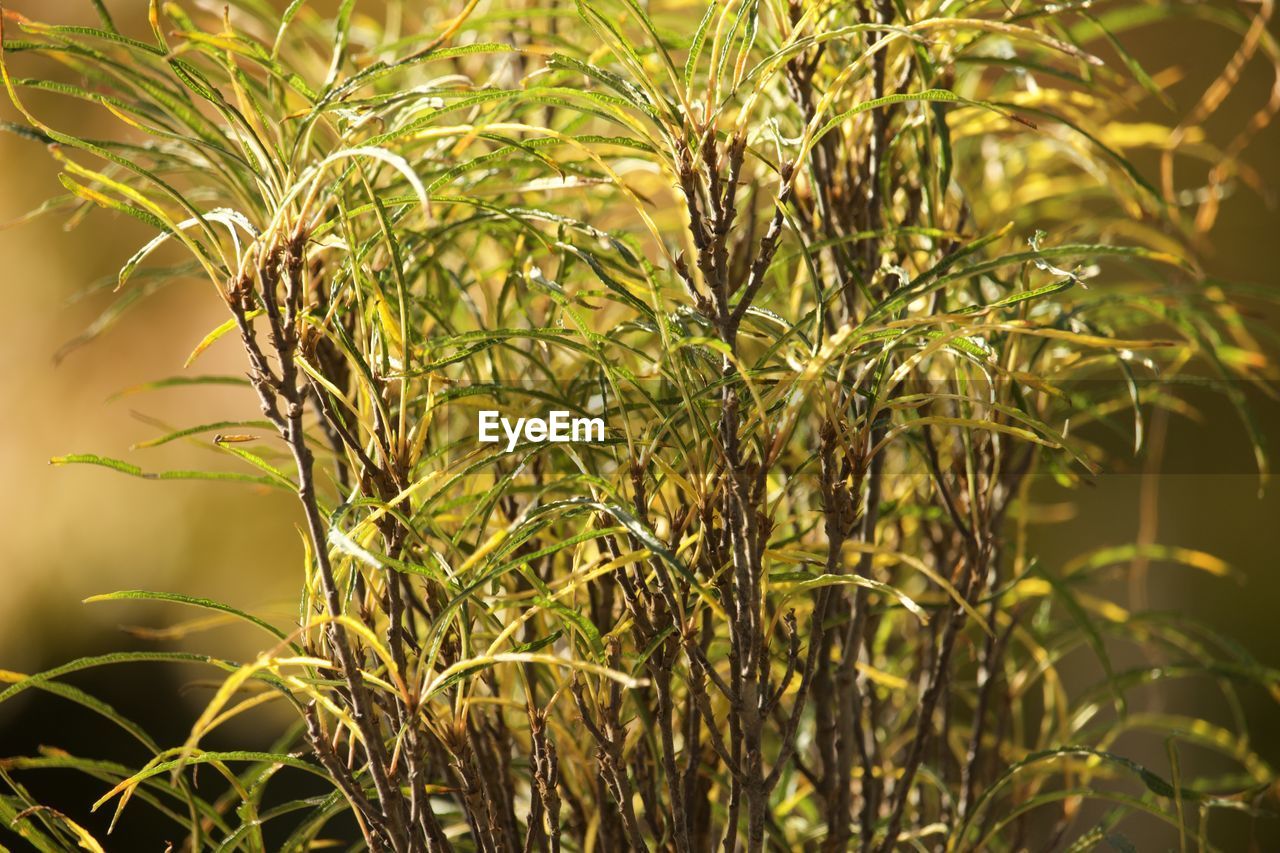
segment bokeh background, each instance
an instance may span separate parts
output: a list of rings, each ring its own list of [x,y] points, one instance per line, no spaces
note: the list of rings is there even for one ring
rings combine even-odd
[[[192,649],[236,658],[257,651],[257,638],[211,622],[189,623],[191,611],[119,604],[81,604],[91,594],[130,588],[167,590],[218,599],[286,624],[292,617],[301,569],[294,507],[288,496],[231,484],[144,481],[93,468],[51,468],[50,456],[86,451],[126,459],[150,470],[192,466],[206,452],[217,468],[216,450],[200,440],[137,452],[130,446],[166,431],[160,424],[186,425],[257,414],[248,389],[200,387],[107,399],[134,384],[178,374],[196,342],[226,317],[208,285],[178,281],[157,290],[96,340],[54,361],[61,348],[92,324],[112,298],[101,286],[150,235],[138,222],[94,212],[67,232],[61,219],[47,216],[0,233],[0,669],[30,673],[85,655],[137,648]],[[1157,541],[1217,554],[1240,571],[1239,583],[1155,563],[1149,572],[1148,605],[1193,615],[1239,641],[1264,664],[1280,668],[1280,484],[1261,497],[1245,435],[1232,411],[1203,397],[1201,424],[1170,423],[1166,471],[1146,486],[1158,501]],[[1063,493],[1044,482],[1039,497],[1055,521],[1034,527],[1035,547],[1050,568],[1089,548],[1135,541],[1140,523],[1141,465],[1126,472],[1103,474],[1082,491]],[[1224,279],[1280,288],[1280,216],[1271,200],[1240,186],[1226,201],[1201,258],[1207,270]],[[191,671],[131,665],[74,679],[149,727],[162,743],[180,742],[209,692]],[[1229,33],[1177,22],[1144,29],[1125,41],[1150,71],[1178,65],[1186,74],[1167,94],[1184,113],[1227,62],[1237,42]],[[130,750],[105,738],[108,730],[60,701],[31,692],[0,708],[0,756],[32,753],[42,744],[106,756]],[[55,164],[39,144],[0,133],[0,223],[9,223],[61,190]],[[1211,139],[1227,140],[1268,97],[1275,75],[1264,63],[1252,63],[1208,128]],[[1213,838],[1227,850],[1280,850],[1280,821],[1257,823],[1228,815],[1214,817]],[[1273,766],[1280,766],[1280,706],[1260,693],[1246,694],[1254,750]],[[111,127],[111,116],[74,101],[32,97],[31,101],[52,124]],[[8,0],[6,7],[59,22],[92,23],[88,0]],[[37,782],[29,773],[33,792],[80,808],[103,792],[102,786],[61,776]],[[1269,187],[1280,190],[1280,128],[1272,126],[1255,141],[1246,157]],[[128,811],[111,840],[111,850],[163,850],[162,837]],[[236,342],[230,337],[209,350],[191,372],[237,375],[244,371]],[[1225,723],[1224,709],[1198,684],[1165,685],[1168,702],[1204,701],[1204,713]],[[270,741],[273,722],[262,717],[226,734],[242,748]],[[1274,445],[1280,444],[1280,411],[1261,398],[1257,417]],[[1168,766],[1162,748],[1138,744],[1132,748],[1159,770]],[[140,23],[146,4],[117,2],[118,16],[134,5]],[[1165,118],[1146,106],[1133,117]],[[4,98],[0,118],[17,119]],[[1271,313],[1263,321],[1280,331],[1280,319]],[[1112,591],[1121,601],[1128,591],[1122,582]],[[14,843],[0,828],[0,844]]]

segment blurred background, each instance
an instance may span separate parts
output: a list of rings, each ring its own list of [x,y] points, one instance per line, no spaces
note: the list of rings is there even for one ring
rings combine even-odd
[[[198,466],[201,455],[220,456],[204,439],[133,452],[130,445],[164,433],[164,427],[259,415],[249,389],[201,386],[107,399],[135,384],[179,374],[194,345],[226,316],[207,284],[176,281],[141,301],[99,338],[54,362],[61,348],[91,325],[111,300],[110,285],[84,296],[152,236],[139,222],[94,212],[67,234],[59,217],[48,217],[0,231],[4,303],[0,316],[0,563],[0,670],[30,674],[82,656],[136,648],[190,649],[234,658],[257,652],[258,638],[212,623],[186,624],[193,611],[81,601],[92,594],[132,588],[174,591],[221,600],[287,625],[295,616],[301,553],[290,527],[300,520],[289,496],[234,484],[145,481],[90,467],[51,468],[50,456],[87,452],[125,459],[148,470]],[[1233,411],[1204,398],[1202,423],[1171,422],[1166,471],[1145,486],[1158,507],[1155,541],[1214,553],[1241,571],[1240,583],[1154,563],[1146,585],[1149,606],[1193,615],[1241,643],[1264,664],[1280,668],[1280,572],[1280,485],[1261,496],[1245,436]],[[1143,479],[1137,464],[1128,472],[1103,474],[1078,493],[1059,492],[1044,482],[1040,496],[1057,521],[1035,527],[1033,548],[1052,569],[1089,547],[1130,543],[1138,537]],[[110,668],[71,679],[145,724],[162,744],[181,742],[209,687],[190,680],[211,675],[144,665]],[[1201,261],[1222,279],[1280,288],[1280,217],[1271,201],[1241,187],[1225,202]],[[1174,22],[1131,33],[1125,43],[1151,72],[1178,65],[1186,74],[1167,94],[1184,113],[1229,60],[1238,40],[1202,25]],[[109,757],[118,746],[103,739],[106,729],[67,704],[31,691],[0,707],[0,756],[31,754],[42,744]],[[0,223],[10,223],[61,190],[55,163],[37,143],[0,133]],[[1265,102],[1275,79],[1270,67],[1252,63],[1209,128],[1210,138],[1226,141]],[[1280,850],[1276,820],[1260,824],[1229,815],[1214,817],[1211,836],[1227,850]],[[1246,693],[1254,750],[1273,767],[1280,766],[1280,717],[1273,699]],[[58,22],[93,23],[89,0],[12,0],[5,7]],[[104,135],[115,121],[77,102],[32,96],[31,102],[53,126],[101,121]],[[1253,144],[1245,158],[1272,189],[1280,189],[1280,129],[1272,125]],[[29,773],[32,792],[82,808],[103,789],[68,776],[37,783]],[[162,842],[130,809],[112,837],[113,850],[163,850]],[[230,337],[211,348],[188,373],[243,375],[237,342]],[[228,732],[242,749],[269,742],[274,726],[260,717],[260,725]],[[1276,406],[1261,400],[1257,417],[1276,449],[1280,420]],[[1167,684],[1170,700],[1197,702],[1201,686]],[[1205,694],[1206,714],[1226,723],[1225,710]],[[1163,771],[1168,761],[1158,746],[1143,757]],[[5,98],[0,118],[17,120]],[[0,843],[13,843],[1,828]]]

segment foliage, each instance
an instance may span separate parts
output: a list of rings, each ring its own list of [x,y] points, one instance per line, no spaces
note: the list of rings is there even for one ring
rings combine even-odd
[[[329,18],[297,0],[281,14],[262,1],[150,4],[148,33],[131,34],[96,0],[97,26],[53,26],[4,10],[4,85],[27,125],[7,128],[47,145],[67,191],[44,209],[78,219],[93,207],[139,219],[158,232],[119,271],[120,300],[91,332],[98,333],[157,286],[206,279],[230,317],[196,346],[187,367],[220,337],[238,336],[264,420],[198,425],[145,443],[211,434],[234,468],[156,473],[92,454],[58,458],[146,477],[237,479],[298,494],[306,549],[298,624],[281,627],[204,598],[136,591],[113,594],[235,614],[265,633],[262,656],[244,663],[162,652],[86,660],[12,683],[0,700],[37,688],[109,716],[155,756],[140,769],[62,755],[7,759],[0,809],[38,850],[99,845],[74,819],[31,803],[18,771],[72,767],[106,780],[101,807],[155,808],[182,829],[186,849],[265,850],[264,826],[286,825],[285,850],[319,847],[337,816],[350,811],[372,850],[669,849],[1010,849],[1062,840],[1122,845],[1125,817],[1144,813],[1201,842],[1215,809],[1245,809],[1274,777],[1242,731],[1128,705],[1140,685],[1197,676],[1233,702],[1238,680],[1275,688],[1278,675],[1184,619],[1129,611],[1095,592],[1098,581],[1154,559],[1222,572],[1211,557],[1153,546],[1086,554],[1072,567],[1040,565],[1027,549],[1028,495],[1038,476],[1074,486],[1104,463],[1109,430],[1140,448],[1151,412],[1184,410],[1170,387],[1183,374],[1217,379],[1234,402],[1269,369],[1235,291],[1204,277],[1193,255],[1227,182],[1252,180],[1238,154],[1270,113],[1220,149],[1201,130],[1245,61],[1278,59],[1272,37],[1235,4],[967,2],[759,2],[642,4],[625,0],[510,6],[472,1],[449,12],[345,3]],[[172,658],[222,668],[227,678],[182,745],[167,748],[59,676],[88,666]],[[1132,120],[1134,103],[1162,96],[1177,72],[1147,72],[1123,47],[1130,31],[1177,14],[1240,32],[1241,54],[1187,119],[1172,128]],[[476,411],[487,408],[515,417],[555,409],[604,417],[609,437],[596,444],[476,444]],[[1217,748],[1240,764],[1237,777],[1198,779],[1143,767],[1112,747],[1130,729]],[[208,752],[200,746],[212,730],[268,702],[289,704],[301,720],[271,752]],[[35,107],[47,92],[78,99],[120,120],[120,135],[102,140],[48,126]],[[267,806],[272,779],[293,772],[327,779],[331,795]],[[57,61],[76,82],[20,76],[31,54]],[[1063,662],[1095,656],[1103,678],[1090,688],[1061,673]],[[226,778],[225,794],[209,799],[189,781],[200,764]],[[1141,647],[1152,663],[1126,670],[1111,661],[1116,647]],[[238,381],[190,374],[157,385]],[[1163,161],[1156,184],[1134,163]],[[1239,409],[1264,466],[1261,436]]]

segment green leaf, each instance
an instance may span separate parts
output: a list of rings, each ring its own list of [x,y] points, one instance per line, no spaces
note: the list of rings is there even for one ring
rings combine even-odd
[[[50,464],[56,465],[87,464],[105,467],[139,478],[153,480],[220,480],[242,482],[292,489],[292,485],[287,485],[276,477],[258,477],[237,472],[177,470],[157,472],[145,472],[136,466],[120,460],[91,454],[73,454],[50,458]]]
[[[229,614],[258,627],[280,640],[287,641],[287,636],[279,629],[262,619],[232,606],[214,600],[177,593],[161,592],[145,590],[123,590],[110,593],[95,595],[85,599],[83,603],[93,603],[106,601],[139,600],[159,601],[180,604]],[[299,652],[299,647],[291,641],[290,646],[295,652]]]
[[[107,398],[107,402],[113,402],[121,398],[153,390],[158,390],[166,388],[199,385],[227,385],[247,387],[252,386],[247,378],[232,376],[175,376],[134,385],[119,391]]]

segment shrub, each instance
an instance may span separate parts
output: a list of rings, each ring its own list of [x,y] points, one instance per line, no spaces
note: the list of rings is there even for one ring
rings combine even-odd
[[[112,594],[234,613],[269,636],[261,656],[244,664],[161,651],[87,659],[13,683],[0,700],[35,687],[110,716],[154,754],[136,771],[63,754],[6,761],[0,810],[40,850],[99,846],[73,818],[31,803],[14,772],[49,766],[79,768],[108,780],[101,804],[157,808],[180,826],[187,849],[265,850],[264,826],[281,827],[279,850],[317,847],[349,812],[369,850],[1004,848],[1114,840],[1128,814],[1145,813],[1203,841],[1214,809],[1246,809],[1272,773],[1249,752],[1246,734],[1125,704],[1138,685],[1198,673],[1274,686],[1276,675],[1185,619],[1131,613],[1089,589],[1137,561],[1166,558],[1216,570],[1207,556],[1150,545],[1090,552],[1069,567],[1040,565],[1027,547],[1028,495],[1039,474],[1073,486],[1104,464],[1107,430],[1127,431],[1138,448],[1151,412],[1179,410],[1169,380],[1189,374],[1219,380],[1234,403],[1263,368],[1231,287],[1207,282],[1193,255],[1250,133],[1215,149],[1200,131],[1240,64],[1174,129],[1131,120],[1134,101],[1161,95],[1171,77],[1148,73],[1122,46],[1133,28],[1183,14],[1242,33],[1240,61],[1277,54],[1271,38],[1233,5],[970,3],[735,2],[654,8],[618,0],[510,8],[471,2],[447,14],[392,5],[382,20],[346,1],[331,19],[296,1],[281,15],[257,0],[236,0],[219,16],[196,4],[151,4],[149,34],[126,35],[98,1],[98,27],[52,26],[4,11],[4,84],[27,124],[7,128],[48,146],[67,192],[46,208],[77,216],[95,206],[148,223],[158,235],[123,264],[109,326],[141,291],[204,279],[230,315],[195,348],[236,335],[248,360],[247,380],[185,373],[154,385],[239,382],[260,404],[263,420],[192,426],[152,442],[210,434],[233,468],[152,473],[96,454],[58,457],[145,477],[237,480],[297,494],[306,536],[298,621],[284,628],[200,597],[135,591]],[[59,677],[85,667],[131,660],[182,660],[223,669],[227,678],[182,744],[167,749]],[[1192,739],[1239,761],[1238,778],[1202,780],[1151,770],[1110,747],[1130,727]],[[477,442],[478,412],[604,419],[608,434],[599,442]],[[268,701],[292,706],[300,721],[273,752],[204,750],[210,732]],[[48,126],[31,107],[33,91],[63,94],[120,119],[122,135],[100,140]],[[268,806],[274,777],[302,771],[325,779],[330,795]],[[26,53],[58,60],[77,82],[18,77]],[[1138,645],[1167,664],[1120,670],[1110,656],[1117,644]],[[1083,686],[1058,672],[1064,660],[1091,656],[1104,676]],[[1190,157],[1211,162],[1203,193],[1188,193],[1176,179]],[[210,764],[228,785],[212,799],[190,777]],[[1160,187],[1132,162],[1162,158]]]

